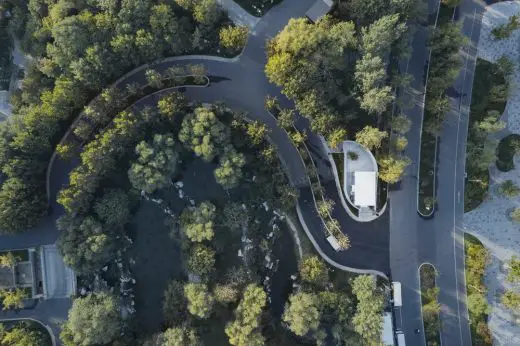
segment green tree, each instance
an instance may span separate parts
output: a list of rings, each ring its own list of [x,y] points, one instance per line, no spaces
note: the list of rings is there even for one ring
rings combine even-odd
[[[217,302],[225,304],[233,303],[237,301],[239,297],[239,292],[237,288],[230,284],[218,284],[214,287],[213,292],[213,294]]]
[[[345,99],[344,89],[340,86],[347,82],[346,66],[343,59],[348,50],[356,49],[357,43],[354,24],[350,22],[334,22],[331,17],[325,16],[313,25],[303,18],[291,19],[285,27],[268,45],[268,61],[265,67],[265,72],[270,82],[282,87],[284,94],[295,101],[296,107],[302,115],[311,119],[311,127],[321,134],[326,134],[334,120],[341,117],[332,107],[330,103]]]
[[[3,182],[0,192],[0,210],[3,210],[0,214],[0,229],[2,233],[13,233],[20,232],[35,226],[42,216],[46,214],[47,206],[43,185],[32,185],[19,178],[9,178]]]
[[[130,216],[129,201],[128,195],[122,189],[111,189],[106,191],[102,197],[95,203],[94,210],[100,219],[105,223],[117,226],[121,226],[127,223]]]
[[[331,148],[336,149],[347,139],[347,132],[345,129],[341,128],[337,128],[333,130],[332,130],[327,139],[328,144]]]
[[[215,114],[211,109],[204,107],[197,107],[193,114],[188,114],[183,120],[181,129],[179,133],[179,140],[188,148],[194,151],[196,155],[201,157],[208,162],[212,161],[214,157],[222,152],[229,142],[229,131],[225,125],[219,121]]]
[[[490,310],[491,310],[488,304],[485,294],[478,292],[467,295],[467,301],[468,309],[473,316],[476,316],[475,319],[482,319],[485,315],[489,314]]]
[[[405,150],[408,144],[408,140],[404,137],[402,136],[398,136],[394,138],[392,142],[396,151],[401,152]]]
[[[198,275],[205,276],[211,273],[214,268],[215,262],[215,251],[208,247],[204,245],[200,244],[196,244],[190,251],[187,264],[188,270]]]
[[[370,126],[366,126],[360,131],[356,135],[356,141],[363,146],[370,150],[378,149],[381,145],[382,140],[388,136],[388,133],[386,132]]]
[[[229,338],[229,342],[231,345],[242,346],[252,346],[263,345],[265,344],[265,340],[261,334],[260,327],[260,317],[267,303],[267,296],[263,288],[254,284],[250,284],[245,288],[242,299],[235,312],[235,320],[227,324],[225,331]]]
[[[509,282],[516,282],[520,281],[520,260],[515,256],[514,256],[510,259],[509,264],[509,270],[507,278]]]
[[[214,221],[216,214],[216,207],[209,202],[202,202],[197,208],[186,208],[182,213],[180,219],[182,229],[185,235],[193,242],[201,242],[205,240],[211,240],[214,235]]]
[[[149,69],[145,71],[145,75],[147,83],[152,87],[158,89],[162,89],[163,85],[164,87],[163,77],[160,73],[155,70],[151,69]]]
[[[247,41],[248,35],[248,28],[243,26],[229,26],[225,27],[221,27],[219,35],[220,39],[220,44],[223,48],[228,49],[233,52],[239,52],[245,45]]]
[[[91,216],[84,218],[71,215],[66,215],[57,220],[57,228],[62,231],[58,243],[58,247],[64,258],[64,262],[77,271],[81,273],[89,273],[97,270],[116,256],[113,251],[115,246],[114,242],[115,234],[109,233],[120,229],[113,227],[110,229],[104,228],[98,220]]]
[[[215,169],[214,174],[217,182],[221,185],[226,189],[230,189],[236,187],[239,183],[243,175],[242,169],[245,164],[245,158],[243,154],[238,152],[234,149],[232,147],[228,147],[220,158],[219,162],[219,166]]]
[[[7,346],[40,346],[45,344],[49,341],[49,336],[44,334],[48,332],[43,332],[35,328],[29,324],[30,322],[21,321],[17,323],[14,327],[8,330],[0,330],[0,344]]]
[[[283,316],[283,321],[288,323],[289,329],[298,336],[303,336],[318,329],[320,323],[321,313],[319,309],[319,302],[318,298],[315,294],[299,292],[291,295],[289,298],[289,303],[286,304],[285,310]]]
[[[262,143],[265,139],[268,132],[268,129],[266,125],[258,121],[254,121],[247,124],[246,132],[249,138],[254,145],[258,145]]]
[[[384,181],[390,183],[394,183],[398,182],[401,178],[404,172],[411,162],[410,158],[404,157],[399,157],[390,155],[390,156],[383,157],[378,160],[379,168],[379,178]]]
[[[122,324],[119,304],[114,296],[104,292],[98,293],[91,293],[84,297],[75,299],[69,312],[67,321],[63,327],[68,331],[61,335],[66,339],[62,341],[66,344],[70,343],[77,345],[86,346],[100,344],[100,345],[107,344],[113,341],[120,335]]]
[[[187,304],[186,299],[184,295],[184,290],[183,283],[179,281],[173,281],[169,282],[167,287],[164,292],[163,309],[163,314],[166,322],[168,326],[174,326],[179,325],[186,320],[187,314]]]
[[[514,311],[519,311],[520,309],[520,294],[516,292],[510,290],[506,290],[506,291],[501,297],[501,303],[508,308]]]
[[[380,290],[376,286],[376,282],[374,277],[369,275],[360,275],[353,280],[352,287],[352,291],[356,297],[358,302],[357,309],[352,321],[354,328],[354,330],[366,340],[370,342],[374,342],[379,339],[382,330],[383,322],[382,312],[384,305],[384,297]]]
[[[179,327],[169,328],[162,334],[161,341],[162,341],[161,346],[197,346],[201,345],[198,335],[194,329],[182,326],[184,327]]]
[[[12,252],[8,252],[5,254],[0,255],[0,267],[3,268],[14,268],[15,266],[21,259],[13,254]]]
[[[328,270],[326,264],[317,256],[311,256],[307,257],[301,262],[299,270],[301,278],[304,282],[310,283],[315,285],[322,286],[326,285],[329,281],[328,274]]]
[[[205,284],[195,283],[189,283],[184,286],[184,293],[186,298],[188,302],[188,311],[194,316],[198,318],[204,319],[209,317],[212,311],[213,306],[214,302],[214,297],[208,292],[208,288]]]
[[[0,299],[2,299],[3,310],[14,309],[20,309],[24,307],[23,299],[28,298],[24,290],[18,288],[15,289],[0,290]]]
[[[219,9],[215,0],[198,0],[194,2],[193,9],[193,15],[196,21],[202,24],[206,25],[211,26],[215,25],[219,18],[221,14]]]
[[[286,130],[289,130],[293,128],[295,119],[295,114],[294,110],[290,109],[281,109],[278,115],[277,120],[279,126]]]
[[[333,200],[329,199],[322,199],[317,202],[317,206],[318,214],[324,219],[328,217],[328,215],[332,213],[335,203]]]
[[[520,188],[511,180],[507,180],[500,184],[499,191],[503,196],[510,197],[510,198],[515,197],[520,193]]]
[[[178,161],[178,154],[175,148],[175,142],[171,134],[160,135],[155,134],[152,143],[143,141],[138,144],[135,149],[135,153],[138,155],[137,162],[133,163],[128,173],[130,181],[136,189],[145,191],[149,194],[170,184],[172,176],[176,169]]]
[[[399,115],[392,118],[391,125],[392,130],[400,134],[405,134],[410,130],[411,126],[411,120],[409,119],[404,115]]]

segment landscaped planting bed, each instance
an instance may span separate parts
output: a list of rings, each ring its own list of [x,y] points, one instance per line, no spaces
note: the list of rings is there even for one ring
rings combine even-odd
[[[468,307],[472,340],[475,345],[489,346],[493,345],[487,321],[489,308],[487,301],[487,289],[484,283],[485,270],[490,257],[489,252],[478,239],[473,236],[468,234],[464,234],[465,256],[465,270],[466,280],[467,302]]]
[[[420,268],[420,281],[421,291],[422,313],[426,342],[427,346],[440,345],[440,317],[439,319],[440,306],[437,300],[438,296],[439,290],[436,286],[436,270],[431,264],[423,264]]]
[[[235,0],[240,6],[252,15],[258,17],[262,17],[266,13],[274,6],[282,2],[284,0]]]
[[[469,126],[466,162],[465,203],[465,212],[472,210],[480,205],[487,195],[489,186],[489,165],[495,161],[495,141],[489,138],[495,130],[484,130],[478,125],[483,123],[485,119],[497,120],[505,109],[507,94],[507,84],[505,74],[497,65],[478,58],[476,67],[469,121]],[[499,146],[497,152],[498,158],[496,162],[498,168],[505,169],[512,166],[512,145],[515,139],[514,135],[505,138]]]

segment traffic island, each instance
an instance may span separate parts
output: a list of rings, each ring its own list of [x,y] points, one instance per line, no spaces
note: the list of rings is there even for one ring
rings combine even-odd
[[[426,263],[421,265],[420,270],[421,303],[422,307],[422,315],[424,327],[424,332],[426,343],[426,345],[441,345],[440,336],[440,329],[441,327],[439,315],[440,311],[440,305],[438,302],[439,289],[436,285],[436,269],[430,264]]]
[[[424,112],[420,149],[420,163],[418,171],[418,195],[417,208],[420,215],[424,217],[431,217],[435,210],[436,164],[438,160],[438,140],[446,114],[452,110],[451,98],[445,93],[453,84],[459,74],[462,64],[460,57],[460,49],[467,41],[461,33],[458,25],[452,21],[455,10],[441,3],[437,24],[430,38],[429,43],[431,50],[427,75],[428,79],[426,84]]]

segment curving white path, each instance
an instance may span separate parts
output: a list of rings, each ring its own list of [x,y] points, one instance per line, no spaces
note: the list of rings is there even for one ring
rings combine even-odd
[[[500,172],[493,164],[490,168],[490,185],[489,196],[479,207],[472,211],[464,214],[464,230],[478,237],[491,252],[492,260],[486,271],[486,285],[488,289],[488,300],[492,306],[492,310],[489,320],[489,326],[492,332],[495,345],[520,345],[520,322],[500,302],[500,297],[504,290],[513,288],[520,292],[520,286],[514,288],[505,280],[507,268],[505,263],[513,255],[520,257],[520,224],[512,221],[508,216],[508,211],[515,207],[520,206],[520,196],[513,198],[502,197],[498,192],[498,186],[501,182],[510,179],[520,186],[520,156],[515,156],[515,169],[509,172]],[[504,1],[487,7],[483,17],[477,56],[492,63],[504,55],[516,64],[512,78],[512,87],[502,119],[507,122],[507,128],[498,135],[500,139],[511,133],[520,134],[520,30],[516,30],[508,39],[497,41],[492,38],[491,31],[496,26],[507,23],[510,16],[520,13],[520,1]]]

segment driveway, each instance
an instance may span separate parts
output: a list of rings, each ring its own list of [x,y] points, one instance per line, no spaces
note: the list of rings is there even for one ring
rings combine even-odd
[[[45,245],[41,247],[40,252],[42,269],[42,273],[44,297],[45,299],[60,298],[68,298],[75,294],[76,288],[76,276],[72,269],[68,267],[64,264],[63,259],[55,244],[51,245]]]

